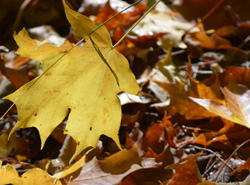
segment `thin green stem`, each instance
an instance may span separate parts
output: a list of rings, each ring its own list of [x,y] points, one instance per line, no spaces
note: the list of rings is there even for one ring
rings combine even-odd
[[[119,45],[130,32],[135,28],[138,24],[151,10],[155,8],[155,6],[162,0],[158,0],[155,4],[151,6],[139,20],[129,29],[117,43],[113,46],[114,48]]]

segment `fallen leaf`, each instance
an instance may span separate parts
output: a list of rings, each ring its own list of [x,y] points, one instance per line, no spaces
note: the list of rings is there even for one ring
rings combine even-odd
[[[30,78],[29,80],[28,70],[27,68],[23,68],[16,70],[18,69],[13,69],[6,67],[5,68],[4,62],[1,58],[0,60],[0,70],[2,73],[4,75],[9,79],[16,88],[18,88],[25,84],[25,83],[29,82]]]
[[[64,170],[53,175],[54,178],[59,179],[63,178],[75,172],[82,167],[82,166],[85,162],[86,155],[83,156],[83,157],[72,165],[68,167],[66,167],[68,168]]]
[[[70,185],[74,185],[81,184],[85,183],[89,185],[102,185],[119,184],[123,178],[132,172],[144,168],[154,168],[158,167],[161,163],[157,163],[151,158],[142,158],[138,156],[137,148],[136,143],[131,149],[127,150],[123,150],[118,152],[103,160],[98,160],[95,158],[88,162],[83,165],[80,173],[77,178],[73,179]]]
[[[250,90],[245,87],[246,86],[241,86],[232,81],[228,84],[227,88],[223,86],[222,91],[225,97],[225,100],[226,106],[222,104],[209,99],[190,98],[191,99],[213,113],[218,115],[233,122],[240,124],[249,128],[250,128],[250,104],[249,106],[250,98]]]
[[[154,10],[150,12],[149,12],[145,18],[137,25],[133,31],[133,32],[139,36],[148,35],[153,35],[159,33],[169,33],[167,34],[166,34],[160,39],[159,44],[161,47],[167,50],[169,47],[173,47],[173,46],[182,48],[186,48],[186,46],[182,41],[182,37],[185,32],[186,31],[192,28],[193,25],[189,23],[184,22],[184,21],[177,18],[177,17],[173,18],[171,14],[173,12],[161,11]]]
[[[200,154],[198,153],[199,154],[194,154],[196,155],[191,154],[186,158],[181,159],[180,162],[174,164],[167,167],[167,169],[175,169],[175,173],[171,180],[170,179],[169,185],[184,185],[182,184],[189,185],[197,185],[200,181],[201,183],[201,175],[198,168],[196,161],[196,160]]]
[[[8,135],[6,134],[2,134],[4,135],[0,135],[0,157],[4,157],[9,155],[12,150],[15,146],[15,141],[13,139],[9,140],[8,139]]]
[[[64,133],[72,136],[78,145],[76,151],[72,159],[76,157],[82,150],[88,147],[95,147],[99,139],[102,134],[112,138],[119,147],[119,141],[118,134],[121,118],[121,107],[117,94],[123,90],[131,94],[137,94],[140,90],[134,76],[130,70],[127,60],[113,48],[109,34],[104,25],[92,34],[92,38],[106,59],[108,63],[103,62],[88,38],[90,32],[99,25],[94,23],[88,18],[70,9],[64,2],[64,5],[67,18],[72,25],[76,36],[85,39],[84,46],[77,46],[67,41],[59,47],[48,44],[43,44],[38,46],[36,41],[31,39],[25,29],[15,35],[15,39],[19,45],[18,54],[37,60],[43,64],[44,73],[32,81],[23,86],[17,91],[5,98],[16,103],[18,111],[18,121],[11,132],[12,135],[18,128],[35,127],[39,130],[41,141],[41,147],[43,147],[46,140],[50,134],[64,119],[69,114],[68,121]]]
[[[231,145],[229,141],[228,142],[228,137],[225,135],[220,135],[222,136],[215,137],[206,143],[205,147],[209,146],[215,148],[221,149],[224,148],[220,145],[230,146],[227,148],[231,148]],[[212,145],[214,146],[211,146]]]
[[[122,13],[118,15],[106,23],[105,25],[110,32],[111,34],[112,39],[114,43],[118,42],[125,33],[126,29],[131,26],[134,22],[138,20],[144,12],[146,8],[144,4],[139,4],[137,5],[136,5],[133,11],[126,13]],[[155,46],[157,41],[165,35],[167,33],[157,33],[153,34],[149,34],[143,35],[136,37],[128,36],[116,47],[117,51],[118,51],[126,56],[134,54],[141,49],[146,49]],[[107,20],[113,16],[118,13],[118,12],[111,7],[109,1],[108,1],[102,9],[101,11],[96,17],[95,21],[103,22]]]
[[[245,85],[249,88],[250,88],[250,69],[244,67],[232,66],[228,66],[224,72],[223,73],[219,73],[218,76],[219,80],[222,85],[222,86],[226,86],[230,81],[230,78],[234,78],[232,79],[237,83]]]
[[[153,82],[155,82],[165,91],[169,94],[170,100],[170,104],[164,107],[164,108],[169,114],[174,115],[178,113],[179,114],[184,115],[186,119],[199,119],[213,117],[216,115],[210,113],[207,111],[202,107],[197,104],[192,102],[188,97],[189,95],[186,89],[185,84],[179,81],[176,81],[176,83],[168,83],[160,82],[153,80]]]
[[[107,173],[118,174],[124,173],[125,172],[129,169],[131,165],[136,164],[141,164],[142,158],[138,155],[137,146],[135,143],[132,148],[128,150],[123,150],[106,158],[105,160],[102,160],[98,162],[102,170]]]
[[[185,36],[184,41],[187,44],[192,42],[187,42],[186,39],[192,39],[193,42],[199,42],[200,46],[204,48],[214,50],[219,50],[223,49],[239,51],[243,52],[242,50],[238,48],[231,45],[230,41],[227,40],[217,35],[208,36],[204,31],[199,31],[201,32],[196,32],[190,33],[190,37]]]
[[[13,68],[15,69],[20,67],[30,61],[32,59],[26,58],[28,57],[18,56],[14,62],[13,64]]]
[[[19,177],[18,173],[13,166],[12,166],[8,164],[3,168],[2,165],[2,161],[0,161],[0,184],[13,184],[20,185],[18,184],[27,185],[34,185],[32,184],[41,185],[47,184],[50,185],[61,185],[61,182],[50,176],[49,174],[42,170],[38,168],[34,168],[26,172],[20,177]]]
[[[224,104],[220,103],[217,102],[209,99],[204,99],[189,97],[192,100],[198,104],[202,106],[208,110],[209,111],[217,115],[229,120],[233,122],[239,122],[239,120],[234,117],[231,111],[224,106]]]
[[[124,28],[130,27],[133,23],[139,19],[142,14],[143,16],[144,11],[146,10],[146,6],[143,4],[139,4],[135,6],[133,11],[125,13],[122,13],[118,15],[108,22],[105,25],[110,32],[110,30],[114,30],[118,27],[126,27]],[[108,1],[103,7],[99,14],[96,17],[95,21],[98,22],[103,22],[107,20],[119,12],[110,6],[110,2]]]
[[[221,103],[224,103],[223,97],[221,92],[220,89],[221,86],[217,77],[215,81],[212,85],[208,86],[203,83],[196,80],[191,77],[190,76],[189,96],[206,99],[210,99]]]
[[[156,33],[152,35],[145,35],[136,37],[128,35],[122,43],[117,46],[116,49],[120,52],[126,56],[131,55],[138,53],[139,50],[144,49],[148,49],[148,48],[157,46],[157,41],[167,34],[168,33]],[[121,31],[120,35],[124,35],[124,33],[125,32]],[[120,39],[114,39],[116,42]],[[114,34],[118,35],[116,31]]]
[[[212,140],[216,135],[216,133],[214,132],[210,132],[206,133],[203,133],[199,135],[197,135],[199,136],[195,138],[195,143],[205,146],[207,145],[208,141]]]

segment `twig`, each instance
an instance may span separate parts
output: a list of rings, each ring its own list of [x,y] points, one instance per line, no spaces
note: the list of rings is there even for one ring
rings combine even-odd
[[[213,181],[213,182],[217,182],[216,181],[220,174],[222,170],[232,157],[242,146],[249,142],[250,142],[250,139],[247,140],[237,147],[233,152],[228,158],[225,162],[220,168],[218,173],[216,177]]]
[[[223,164],[228,166],[232,171],[233,169],[219,156],[221,155],[219,155],[213,151],[207,148],[203,148],[198,146],[192,145],[190,146],[199,150],[203,150],[211,153],[217,157]]]

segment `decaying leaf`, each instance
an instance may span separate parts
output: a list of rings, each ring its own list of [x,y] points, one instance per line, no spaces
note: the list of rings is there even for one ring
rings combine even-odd
[[[74,138],[78,145],[73,158],[79,154],[84,149],[88,147],[95,147],[99,139],[100,135],[104,134],[111,138],[119,145],[118,131],[120,126],[121,116],[121,109],[119,100],[117,94],[123,90],[131,94],[136,94],[140,90],[134,76],[130,70],[127,60],[113,48],[109,34],[104,25],[92,34],[92,38],[106,59],[108,63],[105,63],[100,57],[93,46],[88,36],[92,30],[96,28],[99,24],[93,22],[88,18],[70,9],[63,0],[67,18],[73,27],[76,36],[85,39],[84,46],[79,46],[72,44],[67,41],[59,47],[48,44],[39,45],[36,41],[31,39],[25,29],[14,36],[16,41],[19,46],[17,53],[24,56],[37,60],[43,64],[44,73],[32,81],[23,86],[16,92],[6,97],[16,104],[18,111],[18,122],[10,133],[14,133],[19,128],[36,127],[39,131],[43,148],[46,139],[50,134],[64,119],[69,113],[68,122],[65,130],[65,134],[69,134]]]

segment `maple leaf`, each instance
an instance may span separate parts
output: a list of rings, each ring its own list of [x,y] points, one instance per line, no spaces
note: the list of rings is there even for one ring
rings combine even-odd
[[[225,100],[226,106],[224,104],[208,99],[202,99],[190,97],[192,100],[205,108],[211,112],[233,122],[240,124],[249,128],[250,128],[250,115],[249,117],[250,109],[249,103],[250,101],[250,90],[245,87],[246,86],[235,84],[237,83],[232,80],[234,79],[231,79],[227,87],[223,87],[221,90],[225,96]]]
[[[157,83],[161,88],[169,94],[170,100],[170,104],[164,107],[164,108],[170,115],[181,114],[179,115],[184,115],[186,119],[202,119],[210,117],[216,116],[205,109],[201,106],[193,102],[189,99],[189,96],[191,91],[187,92],[186,87],[184,83],[180,81],[176,81],[176,83],[166,83],[157,81],[152,79],[152,81]],[[208,96],[212,96],[209,94],[212,94],[214,98],[215,95],[213,95],[212,90],[208,90],[209,88],[204,85],[196,84],[197,88],[197,92],[203,91],[201,90],[208,92],[204,95]]]
[[[50,184],[61,185],[61,182],[59,181],[55,181],[55,178],[52,177],[47,173],[41,169],[37,168],[32,169],[26,172],[20,177],[19,177],[18,173],[14,167],[8,164],[3,169],[2,166],[2,161],[0,161],[0,184],[20,184],[25,185],[38,184],[36,185]]]
[[[91,42],[88,35],[101,23],[95,23],[88,18],[70,9],[63,0],[67,18],[71,24],[76,36],[85,39],[84,46],[75,45],[67,41],[59,47],[48,44],[39,45],[36,41],[31,39],[25,29],[21,31],[14,37],[19,47],[17,53],[41,62],[43,66],[44,73],[40,76],[20,88],[19,90],[8,96],[6,98],[16,103],[18,111],[18,121],[10,133],[15,132],[18,128],[35,127],[39,130],[41,141],[41,147],[43,147],[46,140],[50,134],[65,118],[69,112],[68,121],[64,133],[72,136],[77,143],[76,151],[72,159],[78,155],[83,150],[88,147],[95,147],[101,134],[111,137],[119,146],[119,139],[118,134],[121,118],[121,107],[117,94],[123,90],[131,94],[137,94],[140,89],[125,57],[118,53],[113,46],[107,29],[103,26],[94,32],[91,37],[94,41],[107,61],[107,63],[103,61],[96,51]]]
[[[138,149],[135,143],[132,148],[128,150],[124,149],[108,157],[103,160],[99,160],[95,157],[89,161],[85,163],[85,155],[78,161],[65,170],[52,176],[56,178],[61,179],[74,172],[81,167],[80,175],[69,183],[73,185],[75,184],[84,183],[89,185],[94,184],[94,185],[98,184],[102,185],[115,184],[119,184],[124,177],[139,169],[145,169],[156,168],[162,165],[158,163],[152,158],[144,158],[140,157],[138,153]]]

